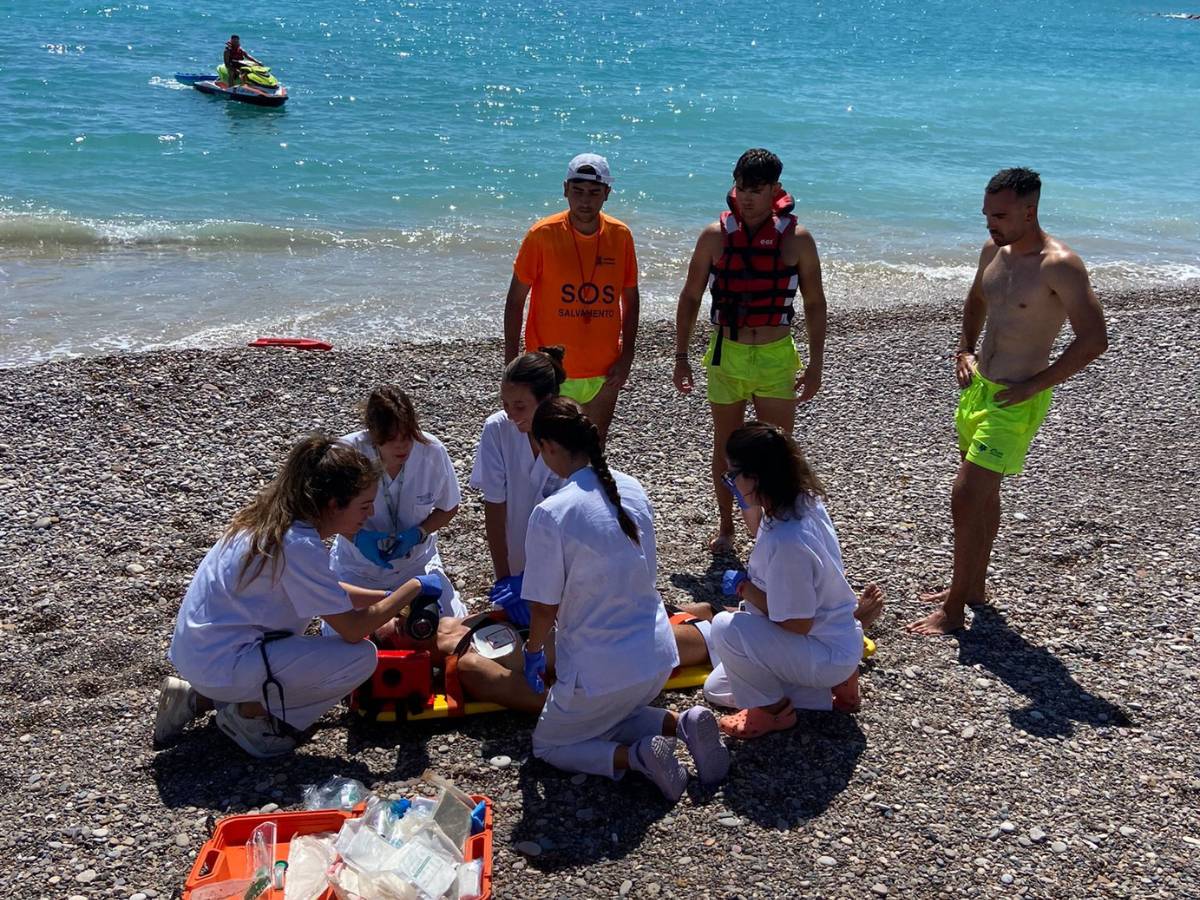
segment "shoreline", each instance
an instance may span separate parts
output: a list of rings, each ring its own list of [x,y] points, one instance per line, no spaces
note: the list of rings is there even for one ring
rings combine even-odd
[[[580,784],[530,757],[531,718],[505,713],[425,726],[361,725],[335,710],[294,757],[265,764],[242,755],[205,719],[168,751],[150,750],[154,699],[175,614],[194,569],[233,512],[270,478],[294,437],[316,426],[338,434],[355,430],[354,406],[374,382],[393,379],[412,393],[423,426],[444,441],[463,485],[481,426],[496,404],[501,353],[499,339],[299,353],[242,349],[137,352],[0,370],[0,501],[9,513],[0,526],[0,775],[15,788],[0,798],[6,854],[22,871],[0,866],[4,897],[170,895],[208,834],[207,817],[300,805],[301,787],[341,773],[393,794],[429,767],[496,802],[495,886],[497,898],[619,895],[635,897],[841,897],[961,894],[980,896],[1185,895],[1197,878],[1193,723],[1200,711],[1200,531],[1194,519],[1200,470],[1194,356],[1200,344],[1200,288],[1102,295],[1110,323],[1110,351],[1059,389],[1023,476],[1006,482],[990,581],[994,605],[957,639],[911,638],[901,627],[925,611],[914,595],[949,578],[949,492],[954,470],[952,349],[962,302],[831,313],[824,388],[799,414],[797,433],[826,487],[853,586],[879,581],[889,604],[872,634],[880,649],[863,674],[864,710],[857,717],[810,713],[792,731],[735,747],[731,779],[715,793],[693,793],[668,810],[650,785],[589,778]],[[612,465],[642,480],[656,508],[660,591],[668,602],[716,597],[725,565],[702,548],[716,521],[708,480],[708,411],[702,395],[682,399],[670,386],[672,323],[644,321],[631,390],[621,395],[610,442]],[[479,496],[466,490],[460,514],[438,537],[441,554],[469,605],[477,606],[490,583]],[[663,695],[674,709],[698,701],[699,691]],[[502,753],[515,762],[499,770],[487,761]],[[536,857],[516,849],[527,840],[542,848]]]
[[[407,347],[446,347],[451,353],[461,347],[475,347],[483,351],[503,338],[469,338],[458,335],[430,336],[418,329],[418,336],[401,340],[394,339],[365,343],[356,340],[334,339],[319,328],[306,330],[302,325],[291,331],[260,330],[253,322],[242,325],[212,326],[208,333],[225,334],[240,330],[238,342],[210,346],[206,344],[185,345],[186,338],[147,348],[133,349],[115,348],[106,352],[84,352],[10,364],[0,363],[0,372],[28,370],[48,365],[153,354],[203,352],[223,353],[242,351],[246,343],[265,333],[330,340],[336,353],[366,352]],[[890,317],[898,316],[922,320],[930,316],[959,315],[966,290],[952,291],[949,285],[941,286],[916,301],[904,301],[895,295],[879,296],[853,303],[845,303],[844,292],[827,286],[831,322],[890,321]],[[1097,292],[1102,304],[1117,309],[1146,302],[1173,304],[1186,304],[1200,294],[1200,280]],[[673,302],[669,305],[643,297],[642,331],[673,327]],[[707,302],[702,306],[695,330],[700,334],[707,327]],[[5,358],[0,347],[0,361]]]

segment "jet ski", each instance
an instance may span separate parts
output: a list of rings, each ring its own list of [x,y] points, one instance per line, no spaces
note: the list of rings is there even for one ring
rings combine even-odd
[[[287,88],[280,83],[267,66],[255,65],[243,67],[244,78],[241,83],[231,85],[227,68],[223,64],[217,67],[217,73],[176,73],[175,77],[178,82],[189,85],[203,93],[222,97],[226,99],[266,107],[280,107],[288,100]]]

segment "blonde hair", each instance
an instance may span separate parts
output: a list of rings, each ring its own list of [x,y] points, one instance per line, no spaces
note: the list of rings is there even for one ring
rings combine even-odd
[[[320,433],[314,433],[303,438],[292,447],[285,462],[274,480],[262,489],[252,501],[236,513],[225,532],[226,539],[246,531],[251,542],[239,575],[239,584],[259,576],[270,559],[272,576],[276,577],[283,559],[282,544],[284,535],[298,519],[315,525],[325,513],[330,501],[342,510],[359,494],[373,486],[379,477],[378,465],[356,449]]]

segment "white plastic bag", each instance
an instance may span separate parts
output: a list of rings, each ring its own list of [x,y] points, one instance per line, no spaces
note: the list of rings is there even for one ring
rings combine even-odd
[[[288,863],[284,887],[284,900],[315,900],[329,887],[326,872],[336,858],[334,846],[335,837],[331,832],[311,835],[296,835],[290,840]]]

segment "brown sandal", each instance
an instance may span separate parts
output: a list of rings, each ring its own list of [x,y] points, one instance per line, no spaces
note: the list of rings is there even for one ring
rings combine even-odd
[[[731,737],[743,740],[749,740],[762,737],[772,732],[786,730],[795,726],[797,719],[795,710],[789,700],[779,712],[772,714],[759,707],[743,709],[736,713],[720,717],[719,724],[721,732]]]

